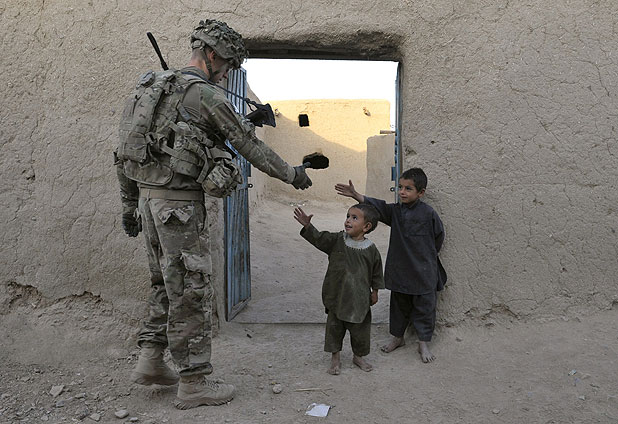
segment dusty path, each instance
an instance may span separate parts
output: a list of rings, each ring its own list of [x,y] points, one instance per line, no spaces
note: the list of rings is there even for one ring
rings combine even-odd
[[[0,422],[36,422],[69,423],[87,414],[99,414],[101,422],[122,422],[134,416],[144,423],[190,423],[201,422],[224,423],[386,423],[391,422],[468,423],[615,423],[618,419],[617,354],[618,350],[618,311],[612,310],[576,321],[555,321],[542,324],[515,323],[509,328],[470,326],[440,330],[433,345],[438,360],[431,365],[421,364],[411,339],[406,346],[388,355],[379,352],[378,346],[388,338],[384,326],[374,326],[371,360],[375,370],[367,374],[352,366],[350,348],[344,348],[342,375],[327,376],[328,355],[322,351],[323,326],[317,324],[297,325],[228,324],[214,342],[214,376],[237,385],[238,395],[229,405],[182,411],[173,409],[174,389],[146,389],[127,384],[128,374],[135,362],[135,352],[114,351],[116,358],[109,357],[110,350],[90,344],[79,344],[87,337],[76,334],[74,346],[65,346],[70,357],[82,358],[77,363],[48,361],[29,352],[22,356],[16,349],[20,343],[3,343],[0,349]],[[305,416],[305,408],[314,401],[334,406],[326,420]],[[49,393],[53,385],[64,385],[64,391],[54,399]],[[130,416],[122,421],[113,416],[119,409],[128,409]],[[282,394],[274,394],[271,389],[274,382],[283,385]],[[17,341],[20,335],[13,334],[8,340]],[[311,388],[322,389],[314,391],[296,391]],[[83,422],[94,422],[90,417]]]
[[[250,216],[251,244],[252,294],[250,304],[234,319],[238,322],[255,323],[324,323],[326,319],[321,299],[321,286],[328,262],[326,255],[312,246],[299,235],[301,227],[293,218],[293,210],[297,203],[266,201]],[[300,206],[309,214],[313,214],[312,223],[320,230],[336,232],[342,230],[347,210],[354,202],[332,203],[313,201],[304,201]],[[372,308],[373,323],[388,323],[389,290],[380,291],[379,303]],[[375,243],[385,261],[388,244],[389,227],[380,224],[375,231],[369,234],[369,238]]]

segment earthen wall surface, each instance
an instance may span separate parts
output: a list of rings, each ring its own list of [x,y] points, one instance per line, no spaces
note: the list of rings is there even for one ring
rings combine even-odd
[[[273,179],[267,180],[266,191],[267,195],[274,198],[279,197],[301,200],[305,199],[336,201],[338,197],[333,189],[336,182],[346,182],[351,179],[360,192],[364,192],[367,175],[367,138],[379,134],[380,130],[389,129],[389,104],[387,100],[332,99],[328,100],[305,100],[269,101],[277,114],[277,126],[265,128],[265,141],[290,164],[301,165],[303,156],[317,152],[329,157],[329,167],[325,169],[307,171],[313,183],[310,189],[302,191],[295,190],[292,186]],[[299,126],[299,115],[305,115],[308,120],[308,126]]]
[[[450,322],[495,315],[537,318],[571,315],[608,308],[616,303],[618,175],[616,133],[618,73],[615,57],[618,3],[580,0],[533,2],[511,1],[343,1],[231,3],[227,1],[139,2],[46,2],[42,0],[19,0],[0,5],[2,56],[0,67],[3,105],[0,109],[0,189],[1,299],[6,307],[9,285],[31,286],[48,300],[89,293],[112,304],[117,313],[140,318],[147,289],[147,268],[141,239],[127,239],[120,226],[120,206],[111,156],[123,101],[140,73],[160,66],[144,34],[153,30],[170,65],[181,67],[189,57],[188,36],[199,18],[221,18],[244,34],[254,54],[287,56],[296,53],[400,61],[403,167],[422,166],[429,176],[427,200],[443,217],[447,234],[442,258],[449,275],[449,286],[441,297],[440,316]],[[220,239],[220,210],[216,201],[211,206],[213,237]]]

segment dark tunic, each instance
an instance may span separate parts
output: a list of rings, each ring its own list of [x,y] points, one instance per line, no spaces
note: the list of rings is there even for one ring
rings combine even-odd
[[[322,300],[326,309],[335,313],[339,320],[354,323],[362,323],[370,309],[370,295],[372,289],[384,289],[384,283],[381,256],[375,245],[369,240],[357,241],[353,240],[344,232],[334,233],[325,231],[319,232],[312,224],[301,230],[300,235],[324,253],[328,254],[329,262],[322,289]]]
[[[387,205],[385,201],[365,196],[365,202],[376,207],[380,215],[380,221],[391,227],[389,244],[384,275],[386,288],[401,293],[415,295],[427,294],[442,289],[446,280],[446,274],[439,261],[438,254],[444,239],[444,232],[443,225],[438,215],[432,207],[419,200],[412,204],[391,203]]]

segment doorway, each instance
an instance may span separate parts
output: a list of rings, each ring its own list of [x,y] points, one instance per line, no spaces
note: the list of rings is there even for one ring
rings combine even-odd
[[[293,220],[293,209],[298,206],[315,215],[312,222],[320,230],[336,232],[341,231],[347,208],[355,201],[337,197],[332,187],[335,182],[346,182],[345,175],[352,174],[363,179],[358,164],[367,162],[367,137],[361,138],[359,143],[343,146],[345,135],[328,133],[329,118],[328,107],[332,108],[347,120],[359,115],[363,120],[358,126],[366,125],[366,121],[383,119],[368,134],[372,136],[391,135],[394,140],[390,152],[392,164],[384,171],[388,176],[386,194],[378,197],[394,202],[394,194],[387,189],[394,186],[393,178],[397,179],[399,163],[398,135],[399,119],[399,79],[400,65],[396,62],[350,61],[346,60],[252,59],[242,66],[247,70],[248,86],[262,103],[270,103],[276,114],[277,128],[265,130],[260,137],[291,164],[301,160],[294,155],[313,153],[315,146],[331,153],[331,167],[351,166],[349,171],[335,177],[320,175],[322,171],[308,170],[315,186],[305,192],[290,191],[288,186],[265,176],[256,170],[252,171],[249,214],[251,281],[250,300],[234,320],[239,322],[262,323],[324,322],[325,316],[321,301],[321,284],[327,265],[327,257],[299,236],[300,225]],[[385,261],[389,228],[382,224],[368,237],[377,245]],[[388,318],[388,293],[383,291],[374,311],[374,322],[385,322]],[[277,142],[287,130],[288,147]],[[384,99],[389,107],[385,119],[381,103]],[[356,187],[364,194],[365,180]],[[371,84],[375,80],[382,84]]]

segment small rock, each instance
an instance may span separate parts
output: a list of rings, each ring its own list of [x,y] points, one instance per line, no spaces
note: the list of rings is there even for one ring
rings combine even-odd
[[[120,419],[122,419],[126,418],[129,414],[130,413],[126,410],[122,409],[115,412],[115,416]]]
[[[267,412],[268,411],[263,410],[259,412],[261,412],[261,414],[265,415]]]
[[[29,376],[26,376],[19,379],[21,380],[19,381],[26,382],[30,380],[30,377]]]
[[[500,412],[500,410],[498,409],[493,409],[492,412],[494,414],[499,414]]]
[[[281,384],[275,384],[272,388],[273,393],[278,394],[280,394],[283,390],[283,388]]]
[[[56,397],[60,394],[61,394],[64,389],[64,385],[53,385],[49,393],[52,397]]]
[[[75,397],[77,399],[81,399],[85,398],[86,394],[87,393],[78,393],[80,394],[76,394]]]
[[[578,400],[579,399],[583,401],[586,400],[586,399],[584,395],[580,395],[582,396],[578,396]]]
[[[127,421],[131,422],[135,422],[139,421],[139,418],[135,417],[132,417]]]
[[[572,376],[577,373],[577,370],[573,369],[569,372],[569,376]]]
[[[456,337],[456,341],[458,342],[462,342],[464,340],[460,337]]]
[[[76,415],[80,421],[87,417],[90,413],[88,408],[84,408],[76,412]]]
[[[66,400],[60,400],[55,403],[55,407],[58,408],[64,407],[66,402],[64,401]]]
[[[268,366],[267,364],[268,368],[272,368],[272,364],[268,364]]]
[[[98,422],[101,419],[101,415],[97,413],[93,413],[88,417],[94,421]]]

